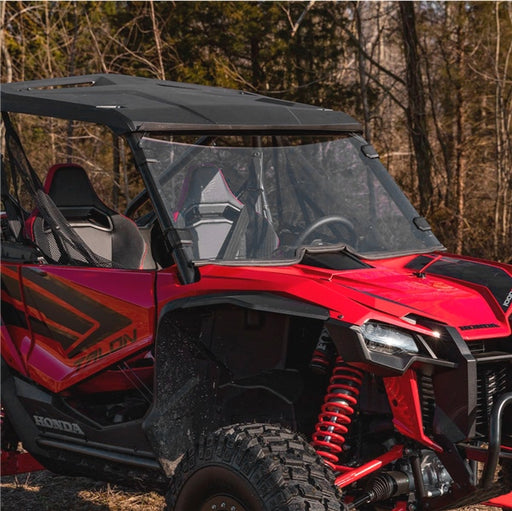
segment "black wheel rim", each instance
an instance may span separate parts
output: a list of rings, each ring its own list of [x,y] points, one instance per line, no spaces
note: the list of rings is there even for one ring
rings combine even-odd
[[[210,465],[202,467],[191,475],[184,485],[178,496],[175,509],[177,511],[264,511],[265,507],[249,481],[233,467],[215,463]]]
[[[216,495],[203,504],[199,511],[247,511],[245,507],[236,499],[229,495]]]

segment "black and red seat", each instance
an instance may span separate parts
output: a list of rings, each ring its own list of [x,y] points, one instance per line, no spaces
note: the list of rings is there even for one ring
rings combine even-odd
[[[83,167],[76,164],[67,163],[54,165],[50,168],[44,184],[44,190],[52,200],[73,230],[77,233],[90,250],[113,267],[133,269],[142,268],[147,249],[146,244],[135,223],[131,220],[105,205],[97,195]],[[30,216],[25,225],[26,235],[35,242],[42,252],[54,261],[60,261],[63,256],[53,233],[37,209]]]
[[[230,189],[221,170],[213,165],[202,165],[190,170],[185,180],[178,205],[179,219],[189,231],[193,239],[194,257],[201,259],[209,259],[217,257],[225,240],[244,205],[234,196]]]
[[[269,256],[277,248],[279,241],[269,221],[256,211],[250,200],[244,205],[232,192],[221,169],[211,163],[191,168],[186,176],[178,206],[178,213],[175,218],[178,226],[187,229],[192,237],[194,257],[201,259],[231,259]]]

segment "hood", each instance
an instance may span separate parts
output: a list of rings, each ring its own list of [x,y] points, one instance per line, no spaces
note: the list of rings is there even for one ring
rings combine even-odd
[[[434,254],[372,261],[343,257],[310,259],[299,265],[267,266],[239,266],[209,265],[201,268],[201,279],[196,283],[184,288],[192,295],[219,293],[270,293],[301,301],[321,307],[333,317],[358,326],[370,319],[391,323],[410,329],[416,320],[421,326],[421,318],[456,328],[466,341],[511,336],[512,312],[512,266],[460,257]]]
[[[512,308],[512,272],[509,266],[445,256],[418,256],[402,267],[394,268],[387,266],[385,261],[367,269],[332,274],[329,280],[335,285],[345,288],[347,297],[365,307],[401,318],[406,317],[425,317],[457,328],[466,340],[474,339],[506,336],[511,334],[510,319]]]

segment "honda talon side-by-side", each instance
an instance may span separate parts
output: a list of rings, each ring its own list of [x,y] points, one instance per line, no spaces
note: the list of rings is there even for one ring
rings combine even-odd
[[[380,162],[376,150],[363,139],[361,125],[345,113],[239,91],[121,75],[99,74],[1,85],[2,128],[1,401],[3,474],[42,466],[54,472],[160,489],[170,511],[276,511],[437,510],[487,502],[507,509],[512,505],[512,266],[447,253],[424,218],[417,213]],[[105,178],[117,168],[116,183],[132,198],[120,208]]]

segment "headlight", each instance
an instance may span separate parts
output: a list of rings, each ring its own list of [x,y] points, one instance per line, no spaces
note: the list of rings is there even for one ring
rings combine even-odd
[[[372,351],[388,354],[398,354],[403,353],[414,354],[420,352],[413,335],[386,325],[373,322],[368,322],[361,326],[361,331],[368,349]]]

